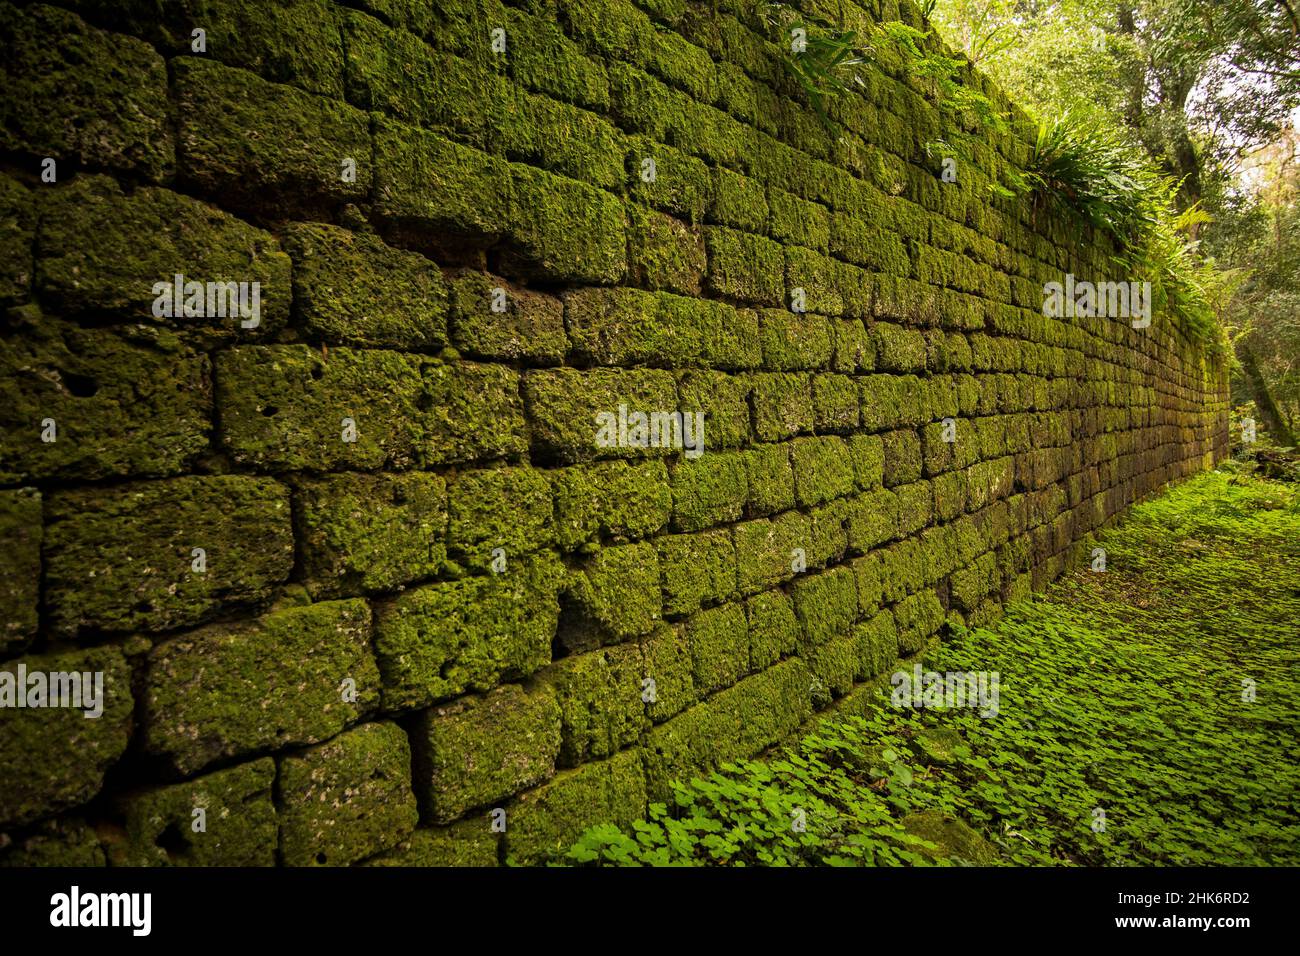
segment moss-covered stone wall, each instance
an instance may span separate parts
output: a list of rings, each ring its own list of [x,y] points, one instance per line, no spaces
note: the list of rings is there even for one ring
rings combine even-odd
[[[1027,147],[1009,136],[985,136],[949,184],[923,149],[940,131],[935,107],[886,66],[833,106],[836,136],[789,87],[779,46],[749,0],[173,0],[65,0],[54,5],[0,3],[0,228],[0,528],[0,672],[99,672],[106,683],[99,717],[69,707],[0,708],[0,859],[9,864],[217,864],[484,863],[534,860],[595,821],[636,819],[678,776],[771,746],[941,632],[945,621],[979,622],[1059,573],[1094,530],[1135,500],[1222,457],[1226,444],[1225,371],[1165,315],[1143,330],[1113,319],[1044,317],[1042,286],[1067,274],[1113,280],[1109,245],[1076,223],[991,194],[989,179]],[[704,453],[599,444],[597,415],[628,410],[704,413]],[[258,283],[257,315],[158,314],[156,284],[184,281]],[[858,28],[872,19],[917,19],[893,0],[818,0],[819,11]]]

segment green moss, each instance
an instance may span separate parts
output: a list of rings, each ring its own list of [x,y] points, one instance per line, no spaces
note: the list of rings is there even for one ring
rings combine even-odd
[[[751,597],[745,603],[749,631],[750,669],[754,671],[764,670],[794,651],[800,635],[800,627],[795,614],[792,599],[780,590],[771,590]]]
[[[684,626],[660,625],[649,635],[640,640],[645,672],[642,685],[647,714],[653,722],[659,723],[675,715],[698,700],[693,678],[693,661]],[[646,678],[653,681],[653,685],[646,683]]]
[[[738,519],[742,515],[748,496],[745,461],[740,452],[716,452],[703,455],[696,459],[677,462],[670,468],[673,499],[673,526],[676,530],[687,531],[698,530]]]
[[[385,711],[421,706],[469,691],[486,691],[505,678],[528,676],[549,663],[559,615],[558,595],[563,581],[563,569],[552,555],[532,557],[507,556],[505,572],[416,587],[389,601],[377,603],[375,611],[375,648],[383,684],[383,704]]]
[[[6,93],[0,111],[0,149],[6,152],[69,160],[90,168],[111,167],[157,182],[171,173],[174,159],[174,141],[168,116],[167,71],[163,59],[143,41],[90,28],[81,19],[64,11],[42,5],[20,11],[6,2],[0,9],[0,43],[7,52],[2,77]]]
[[[763,361],[763,368],[772,371],[816,370],[828,367],[832,351],[831,326],[824,316],[796,313],[786,309],[764,309],[759,311]]]
[[[509,224],[509,246],[502,260],[525,274],[539,274],[549,280],[613,284],[627,273],[626,215],[621,202],[610,194],[580,182],[514,163],[509,166],[515,200]]]
[[[857,642],[853,634],[847,633],[832,638],[820,645],[802,645],[799,651],[801,658],[806,661],[814,679],[819,682],[818,687],[836,697],[842,697],[852,689],[856,672],[859,666]]]
[[[99,868],[107,865],[97,832],[80,819],[71,817],[42,822],[35,830],[14,841],[5,849],[0,851],[0,868],[72,867]]]
[[[413,473],[402,475],[349,474],[299,481],[295,486],[294,501],[299,550],[307,587],[314,598],[380,591],[436,574],[446,557],[447,525],[447,497],[444,479],[434,474]]]
[[[94,693],[88,686],[82,698],[83,708],[65,706],[24,709],[5,708],[0,723],[0,764],[8,768],[23,768],[21,772],[7,772],[0,776],[0,827],[20,826],[89,801],[101,790],[105,774],[125,752],[131,730],[133,707],[130,666],[118,650],[109,647],[14,659],[0,665],[17,682],[20,663],[28,673],[103,673],[101,715],[88,719],[86,714],[96,703],[85,696]],[[17,684],[20,695],[26,689]]]
[[[814,422],[810,375],[794,373],[772,373],[754,375],[752,396],[755,431],[759,440],[765,442],[778,441],[812,430]]]
[[[0,620],[5,621],[0,633],[0,654],[7,656],[23,649],[37,630],[41,567],[42,521],[41,497],[35,488],[0,491],[0,537],[8,543],[0,561]]]
[[[572,550],[606,538],[616,540],[634,540],[650,536],[665,527],[671,515],[672,504],[667,472],[664,462],[652,461],[643,463],[607,462],[561,469],[553,472],[552,491],[555,508],[555,531],[558,545],[565,550]]]
[[[426,430],[420,451],[420,460],[424,465],[516,457],[527,449],[523,404],[520,397],[518,372],[500,365],[458,362],[427,366],[423,369],[425,393],[419,407],[429,409],[422,422]]]
[[[534,16],[516,9],[508,9],[507,33],[514,41],[508,60],[511,77],[529,88],[598,111],[607,111],[610,102],[609,84],[604,67],[597,61],[586,57],[580,48],[565,36],[559,25],[548,16]]]
[[[370,608],[362,599],[286,608],[244,623],[211,625],[157,645],[149,654],[144,686],[144,751],[165,759],[178,773],[189,774],[220,759],[296,744],[309,744],[328,738],[373,709],[379,699],[379,677],[370,648]]]
[[[875,348],[864,324],[859,318],[834,320],[831,324],[834,340],[834,350],[830,367],[835,371],[850,374],[873,370],[875,366]]]
[[[841,272],[834,261],[823,255],[798,246],[786,246],[784,250],[786,287],[793,298],[795,288],[803,290],[803,304],[807,312],[836,317],[847,314],[844,297],[840,289]]]
[[[473,696],[420,712],[412,733],[415,786],[423,814],[439,823],[450,822],[468,810],[486,806],[552,777],[561,744],[561,711],[551,688],[543,686],[530,691],[509,683],[480,697]]]
[[[657,321],[659,299],[651,293],[629,288],[586,288],[569,291],[563,296],[567,329],[572,340],[575,356],[579,361],[608,365],[656,364],[669,365],[695,357],[693,343],[687,342]]]
[[[523,376],[524,401],[529,413],[534,453],[568,462],[582,461],[601,455],[609,457],[633,457],[656,456],[674,453],[672,448],[600,447],[596,441],[600,425],[597,416],[604,412],[618,417],[620,404],[627,405],[629,413],[677,410],[675,382],[670,372],[639,369],[597,369],[586,371],[567,369],[526,371]]]
[[[812,388],[816,430],[821,433],[831,432],[847,433],[857,428],[860,421],[858,383],[851,376],[829,373],[813,375]]]
[[[686,629],[692,657],[695,686],[704,695],[733,684],[749,671],[749,640],[748,627],[743,605],[732,603],[703,611],[687,620]]]
[[[762,444],[743,452],[749,489],[748,510],[753,515],[767,515],[795,507],[794,475],[790,461],[790,444],[786,443]]]
[[[884,452],[882,439],[877,435],[853,434],[846,439],[854,472],[856,486],[861,490],[869,491],[881,487],[883,480],[883,468]]]
[[[32,194],[23,184],[10,176],[0,175],[0,262],[0,307],[25,301],[29,298],[34,268],[34,244],[36,228],[36,212]]]
[[[669,215],[632,203],[629,207],[629,279],[639,286],[653,290],[665,290],[688,296],[698,296],[707,264],[706,254],[701,231],[697,227],[690,227]]]
[[[108,313],[153,322],[154,283],[172,282],[175,274],[203,282],[257,282],[260,296],[259,326],[244,330],[239,318],[184,317],[160,321],[201,330],[211,339],[259,337],[273,332],[286,322],[290,309],[290,261],[268,233],[250,226],[217,209],[165,189],[141,188],[126,196],[115,182],[103,176],[80,177],[43,195],[36,267],[36,287],[61,314]],[[140,236],[149,236],[149,243],[140,243]]]
[[[650,633],[661,618],[661,609],[657,552],[654,544],[644,542],[600,549],[569,581],[568,597],[601,636],[610,635],[616,642]]]
[[[509,156],[604,189],[619,190],[626,179],[624,166],[625,136],[609,122],[595,113],[541,96],[516,91],[517,114],[501,125],[496,134]]]
[[[550,484],[546,473],[528,468],[502,468],[483,471],[473,471],[460,473],[449,487],[449,520],[448,546],[453,557],[478,570],[489,570],[497,548],[504,549],[506,560],[550,546],[553,536],[553,509]]]
[[[822,206],[799,198],[779,189],[771,189],[769,193],[771,216],[771,236],[779,242],[795,244],[825,253],[830,239],[830,213]]]
[[[840,561],[848,550],[848,523],[853,510],[849,499],[837,499],[821,507],[811,508],[808,513],[810,531],[807,558],[809,567],[822,567]]]
[[[667,615],[687,614],[699,610],[700,606],[734,598],[737,592],[737,560],[730,530],[724,528],[690,534],[661,536],[656,540],[663,579],[664,609]]]
[[[393,847],[414,828],[419,819],[411,786],[411,748],[405,732],[393,722],[366,723],[325,743],[285,757],[280,764],[277,786],[280,815],[280,848],[285,866],[345,865]]]
[[[897,542],[879,552],[884,601],[899,602],[906,596],[920,590],[927,580],[929,558],[916,537]],[[902,629],[905,621],[896,615],[898,627]]]
[[[790,456],[794,474],[796,498],[799,504],[804,506],[817,505],[852,493],[855,486],[855,477],[848,447],[844,440],[836,436],[795,438],[790,444]]]
[[[53,632],[71,637],[88,628],[96,631],[165,630],[199,623],[224,609],[267,600],[274,586],[288,577],[294,559],[287,489],[272,480],[238,476],[207,476],[54,492],[47,497],[44,557],[50,624]],[[205,549],[205,571],[193,571],[193,548]]]
[[[720,371],[689,369],[677,373],[678,392],[682,410],[687,413],[703,412],[708,449],[736,448],[749,444],[751,439],[749,399],[751,385],[748,376],[728,374]]]
[[[795,575],[796,549],[802,549],[806,553],[810,543],[807,517],[792,510],[773,520],[762,519],[740,523],[733,527],[738,565],[738,582],[742,593],[747,595],[770,588],[790,579]]]
[[[654,27],[647,16],[629,3],[618,0],[557,0],[558,18],[568,34],[587,50],[601,54],[613,60],[622,60],[633,63],[643,63],[655,33]]]
[[[876,322],[871,330],[876,349],[877,358],[876,365],[881,370],[904,373],[909,372],[921,372],[925,370],[927,353],[924,334],[918,330],[910,329],[884,322]]]
[[[451,340],[461,353],[476,358],[552,365],[561,363],[570,347],[565,332],[562,303],[554,296],[515,285],[493,275],[477,272],[465,272],[452,281]],[[493,311],[498,289],[504,291],[504,312]]]
[[[561,744],[559,762],[561,766],[574,766],[592,760],[603,759],[632,744],[649,724],[642,698],[643,661],[640,647],[635,644],[625,644],[564,658],[548,668],[543,679],[554,689],[561,713]]]
[[[684,219],[691,224],[700,223],[709,201],[711,182],[709,167],[698,159],[680,150],[648,138],[638,137],[632,139],[627,147],[625,180],[630,184],[630,196],[636,201]]]
[[[705,240],[708,253],[709,271],[706,284],[708,291],[744,302],[775,307],[783,304],[785,290],[782,246],[767,239],[718,226],[705,228]]]
[[[907,276],[910,272],[910,260],[906,247],[896,234],[868,223],[858,216],[835,213],[831,218],[829,229],[829,250],[832,255],[852,263],[894,276]]]
[[[129,794],[114,801],[117,812],[124,820],[123,831],[108,843],[108,860],[114,866],[276,866],[277,818],[271,791],[277,774],[274,760],[264,758],[174,785]],[[194,816],[197,809],[204,810],[201,817]],[[202,830],[194,829],[202,819]]]
[[[708,208],[707,221],[731,227],[751,233],[766,233],[769,220],[769,209],[765,191],[761,183],[721,167],[715,167],[711,170],[712,178],[711,202]]]
[[[849,514],[849,546],[854,552],[865,554],[878,545],[894,538],[898,524],[898,506],[896,496],[890,490],[881,490],[872,493],[861,495],[851,500]]]
[[[922,467],[921,442],[916,432],[909,429],[901,429],[881,434],[884,452],[883,478],[886,488],[915,481],[921,477]]]
[[[849,634],[858,614],[858,600],[854,573],[849,567],[841,566],[827,571],[798,578],[791,586],[791,593],[797,618],[802,629],[803,641],[815,645],[824,644],[832,638]]]
[[[860,668],[856,676],[864,680],[883,674],[898,660],[899,645],[893,617],[889,611],[881,611],[873,617],[857,626],[854,633],[858,643],[858,657]]]
[[[744,370],[758,367],[760,363],[760,344],[758,318],[753,310],[736,308],[726,303],[705,299],[674,295],[665,292],[658,295],[659,305],[656,320],[668,340],[681,339],[674,352],[684,356],[682,362],[698,362],[722,370]]]
[[[597,821],[612,820],[627,825],[645,813],[646,795],[641,758],[636,750],[619,753],[610,759],[561,773],[548,783],[520,795],[509,811],[506,838],[507,860],[522,864],[536,861],[569,845],[585,827]]]
[[[363,865],[372,866],[425,867],[491,867],[497,865],[500,835],[493,831],[491,818],[486,815],[464,819],[445,827],[424,827],[416,829],[392,850],[367,860]]]
[[[908,833],[935,845],[935,850],[921,851],[933,859],[955,859],[977,866],[988,865],[998,860],[998,854],[993,845],[962,821],[937,809],[915,812],[902,819],[901,824]]]
[[[922,480],[897,487],[895,491],[899,514],[898,536],[902,537],[921,530],[930,524],[933,518],[933,498],[930,483]]]
[[[292,224],[286,231],[284,244],[294,263],[293,290],[298,316],[309,336],[330,344],[378,348],[436,349],[446,342],[447,291],[438,267],[425,257],[390,247],[375,237],[321,224]]]
[[[229,68],[200,58],[178,57],[172,63],[178,108],[177,154],[181,177],[207,193],[220,196],[223,204],[254,210],[258,213],[321,210],[339,203],[363,199],[369,195],[373,170],[369,160],[371,144],[367,115],[354,108],[264,80],[246,71]],[[342,176],[342,163],[349,158],[356,160],[354,180],[348,181]]]

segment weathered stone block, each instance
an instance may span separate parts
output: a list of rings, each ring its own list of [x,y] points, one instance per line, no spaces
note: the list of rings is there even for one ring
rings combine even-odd
[[[566,551],[597,543],[602,537],[617,541],[641,539],[664,528],[671,515],[672,501],[666,466],[660,461],[633,463],[612,461],[559,469],[552,473],[552,492],[555,509],[555,531],[558,545]]]
[[[789,445],[797,502],[804,506],[813,506],[852,493],[855,486],[854,471],[848,448],[844,440],[836,436],[795,438]]]
[[[592,760],[603,759],[632,744],[648,725],[642,685],[644,670],[640,645],[633,643],[604,648],[562,659],[548,668],[542,679],[553,688],[561,713],[561,744],[559,761],[562,766],[574,766]]]
[[[749,671],[749,632],[743,604],[731,603],[703,611],[689,619],[685,625],[694,665],[693,670],[695,685],[701,694],[707,694],[733,684]]]
[[[565,369],[526,371],[523,376],[523,392],[534,443],[534,454],[567,462],[583,461],[596,457],[637,457],[673,454],[680,450],[667,445],[651,446],[648,426],[645,445],[633,444],[632,421],[626,436],[602,433],[602,414],[612,416],[616,424],[620,419],[620,405],[626,406],[627,416],[637,411],[648,416],[653,412],[672,413],[678,409],[675,382],[670,372],[651,370],[595,369],[588,371]],[[607,444],[598,443],[598,437],[611,439]]]
[[[563,303],[554,296],[513,285],[504,279],[478,272],[468,272],[453,280],[453,303],[451,313],[451,338],[457,349],[465,355],[492,360],[518,361],[546,365],[559,364],[570,348],[565,329]]]
[[[553,536],[553,507],[550,483],[546,473],[528,468],[501,468],[459,473],[449,488],[449,525],[448,544],[454,558],[478,570],[491,570],[494,562],[504,558],[508,565],[509,559],[551,546]]]
[[[0,539],[7,543],[0,561],[0,650],[0,654],[7,656],[24,648],[37,630],[40,593],[42,526],[41,496],[35,488],[0,491]]]

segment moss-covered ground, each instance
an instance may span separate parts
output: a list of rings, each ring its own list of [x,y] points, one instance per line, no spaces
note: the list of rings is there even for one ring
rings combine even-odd
[[[889,682],[870,690],[871,704],[823,721],[818,730],[772,758],[727,765],[711,776],[676,785],[674,804],[652,806],[650,818],[624,830],[602,825],[588,831],[562,861],[570,864],[733,865],[858,865],[994,863],[1017,865],[1298,865],[1300,853],[1300,486],[1261,479],[1231,462],[1135,508],[1098,542],[1107,554],[1104,572],[1087,565],[1061,579],[1044,594],[1011,606],[995,626],[954,633],[925,655],[925,670],[999,673],[999,714],[986,720],[975,710],[892,707]]]

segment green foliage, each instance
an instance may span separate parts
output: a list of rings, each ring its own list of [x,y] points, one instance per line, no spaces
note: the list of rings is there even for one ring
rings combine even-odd
[[[1062,578],[1046,595],[1011,606],[998,626],[959,631],[925,659],[927,670],[999,672],[999,715],[985,720],[975,710],[893,709],[885,687],[864,716],[839,716],[768,762],[742,761],[675,787],[675,801],[626,831],[605,825],[586,832],[562,862],[591,865],[886,865],[961,862],[961,854],[909,833],[908,820],[925,811],[968,821],[991,842],[1002,862],[1023,865],[1296,865],[1300,860],[1300,826],[1293,811],[1300,789],[1293,734],[1300,721],[1300,666],[1294,652],[1294,624],[1300,617],[1300,490],[1231,468],[1198,477],[1132,511],[1123,525],[1105,534],[1108,571],[1084,569]],[[1243,700],[1244,681],[1254,681],[1256,700]],[[1105,811],[1106,828],[1094,831],[1097,809]],[[801,832],[791,826],[800,810],[807,825]]]

